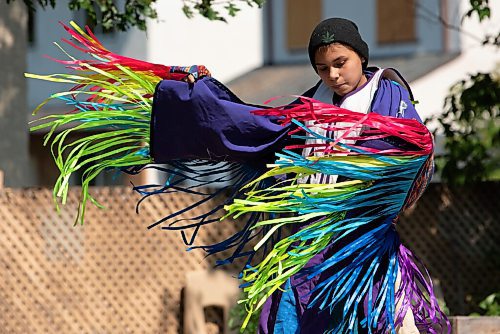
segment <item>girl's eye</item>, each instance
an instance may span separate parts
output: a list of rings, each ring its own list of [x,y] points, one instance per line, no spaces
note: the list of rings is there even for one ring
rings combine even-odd
[[[319,66],[321,67],[317,67],[318,72],[323,72],[327,70],[329,68],[325,66]]]
[[[335,64],[336,69],[337,68],[341,68],[346,62],[344,59],[343,61],[341,61]]]

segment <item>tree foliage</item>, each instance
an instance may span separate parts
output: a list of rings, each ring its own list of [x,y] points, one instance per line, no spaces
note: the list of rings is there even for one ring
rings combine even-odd
[[[439,128],[434,132],[443,132],[445,139],[445,153],[437,158],[437,166],[443,181],[452,184],[465,184],[499,177],[500,167],[500,73],[477,73],[457,83],[451,88],[450,93],[445,100],[444,113],[433,119],[438,122]]]
[[[114,28],[122,31],[126,31],[132,27],[137,27],[142,30],[146,30],[146,19],[157,19],[157,12],[154,7],[157,0],[126,0],[121,2],[123,6],[118,6],[115,0],[70,0],[68,3],[68,8],[73,11],[78,10],[84,10],[87,14],[90,25],[101,25],[104,30],[109,30]],[[182,10],[187,17],[191,18],[196,15],[200,15],[210,20],[226,21],[224,15],[235,16],[240,9],[241,4],[252,6],[257,5],[260,9],[266,0],[176,0],[182,1],[183,5]],[[30,10],[36,10],[37,6],[44,9],[48,7],[54,8],[56,4],[56,0],[23,0]],[[8,4],[16,0],[7,0]]]
[[[197,13],[211,20],[216,20],[226,22],[226,19],[223,15],[224,11],[228,16],[234,17],[240,10],[239,4],[243,3],[251,7],[255,5],[259,8],[261,8],[265,2],[265,0],[232,0],[228,1],[200,0],[192,1],[194,0],[183,0],[183,7],[182,9],[184,13],[188,18],[192,18]]]
[[[462,19],[462,21],[467,18],[471,17],[475,14],[477,14],[480,22],[491,17],[491,10],[489,6],[489,0],[469,0],[470,6],[469,10],[465,13]]]
[[[437,157],[437,168],[443,181],[452,185],[457,185],[500,178],[500,67],[491,73],[480,73],[472,74],[451,87],[449,95],[445,98],[443,114],[433,118],[427,122],[437,121],[438,126],[434,133],[438,134],[443,133],[445,140],[444,145],[445,153]],[[471,9],[464,14],[464,18],[471,18],[475,13],[480,21],[490,19],[491,11],[487,0],[470,0]],[[483,44],[499,47],[500,33],[496,36],[487,36]]]

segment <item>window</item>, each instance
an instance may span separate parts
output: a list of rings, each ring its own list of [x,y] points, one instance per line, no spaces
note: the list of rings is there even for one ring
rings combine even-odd
[[[397,43],[412,42],[416,40],[415,13],[415,5],[414,0],[377,0],[377,40],[379,44],[390,43]]]
[[[321,20],[322,14],[321,12],[322,0],[310,0],[306,1],[302,0],[286,0],[286,41],[288,50],[292,51],[297,50],[303,51],[307,46],[309,41],[309,37],[316,24]]]

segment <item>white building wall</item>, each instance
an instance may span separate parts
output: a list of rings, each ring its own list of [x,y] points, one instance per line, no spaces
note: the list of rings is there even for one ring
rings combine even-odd
[[[490,72],[496,67],[500,65],[500,53],[497,47],[484,47],[480,42],[486,34],[492,34],[500,32],[500,1],[494,1],[490,3],[492,15],[491,19],[484,23],[480,24],[476,17],[464,21],[462,28],[465,33],[460,33],[461,54],[456,58],[450,62],[434,70],[422,77],[411,83],[412,88],[414,95],[419,102],[418,107],[419,112],[423,118],[429,118],[430,116],[442,113],[444,99],[448,95],[450,87],[458,81],[466,78],[468,74],[474,74],[480,72]],[[461,0],[461,13],[465,12],[469,7],[469,1]]]
[[[263,62],[263,10],[256,7],[251,7],[241,4],[241,11],[234,17],[227,17],[228,23],[217,21],[210,21],[202,17],[197,16],[191,19],[184,16],[181,10],[182,1],[158,1],[156,6],[160,20],[148,22],[148,37],[147,41],[148,57],[149,61],[171,65],[183,65],[202,64],[206,66],[218,80],[225,82],[230,80],[255,68],[262,66]]]

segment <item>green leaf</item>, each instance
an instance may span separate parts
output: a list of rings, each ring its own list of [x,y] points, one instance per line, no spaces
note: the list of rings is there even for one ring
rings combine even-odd
[[[236,16],[236,13],[241,10],[237,7],[231,3],[230,3],[224,7],[228,12],[228,15],[232,16],[232,17]]]
[[[185,5],[183,5],[182,10],[184,14],[187,18],[191,18],[195,15],[194,14],[192,10],[189,6]]]

